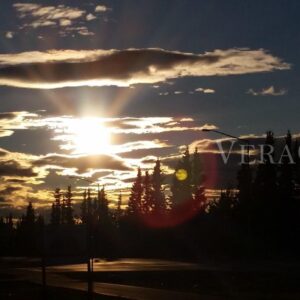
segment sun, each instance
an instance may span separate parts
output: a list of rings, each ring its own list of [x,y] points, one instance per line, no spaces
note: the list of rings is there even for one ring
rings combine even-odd
[[[110,141],[111,143],[111,138],[109,129],[104,125],[102,121],[96,118],[84,118],[76,120],[73,125],[72,132],[73,134],[74,152],[78,154],[96,154],[109,153],[111,146]]]

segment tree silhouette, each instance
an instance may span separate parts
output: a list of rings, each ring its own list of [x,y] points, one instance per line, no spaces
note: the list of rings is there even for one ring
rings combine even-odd
[[[292,153],[293,153],[292,146],[292,136],[290,132],[288,130],[285,140],[284,150],[279,172],[279,175],[278,182],[280,198],[285,200],[285,202],[290,202],[292,198],[294,189],[294,184],[293,177],[294,179],[293,165],[291,161],[290,162],[290,157],[293,158]]]
[[[67,191],[65,195],[65,223],[71,225],[74,223],[73,213],[72,200],[72,195],[71,186],[68,186]]]
[[[84,190],[83,195],[83,201],[81,205],[81,219],[82,223],[86,224],[87,220],[87,192],[88,191]]]
[[[62,211],[61,210],[61,196],[62,196],[61,192],[59,188],[56,188],[54,193],[54,197],[55,199],[53,205],[52,203],[51,220],[51,224],[53,225],[57,225],[61,224]]]
[[[143,191],[141,170],[142,169],[138,168],[137,176],[134,182],[131,190],[131,194],[129,198],[127,212],[130,215],[137,215],[141,213],[142,205],[142,197]]]
[[[117,208],[117,216],[119,219],[122,215],[122,193],[120,192],[118,197]]]
[[[189,148],[187,147],[185,152],[182,158],[178,163],[173,176],[173,180],[171,189],[172,193],[171,201],[173,209],[174,208],[183,203],[192,199],[192,187],[191,182],[192,184],[191,175],[191,163],[190,159]],[[182,170],[186,173],[186,178],[178,178],[177,173]]]
[[[35,211],[32,205],[32,202],[29,202],[29,203],[26,210],[25,221],[26,225],[30,227],[33,227],[35,222]]]
[[[153,200],[152,199],[153,204],[153,208],[154,212],[160,214],[165,213],[166,209],[166,201],[165,196],[162,189],[163,179],[161,168],[161,163],[159,159],[158,158],[155,164],[152,176],[152,180],[153,192],[152,196]]]
[[[109,212],[108,201],[106,193],[104,187],[99,191],[98,198],[98,205],[96,210],[97,218],[100,222],[101,221],[107,222],[107,221],[109,217]]]

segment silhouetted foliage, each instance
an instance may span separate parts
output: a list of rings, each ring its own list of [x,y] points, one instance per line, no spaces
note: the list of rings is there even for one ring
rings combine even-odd
[[[117,256],[170,257],[187,259],[208,256],[237,257],[269,257],[289,253],[289,255],[298,256],[300,252],[299,240],[300,228],[299,223],[300,201],[300,161],[298,149],[298,141],[288,132],[284,140],[275,138],[273,132],[268,131],[265,139],[263,161],[257,164],[242,163],[239,168],[236,187],[222,191],[217,199],[207,199],[205,188],[205,175],[203,171],[201,154],[196,148],[191,156],[188,147],[178,161],[171,181],[162,171],[161,161],[157,159],[151,171],[138,168],[128,199],[120,193],[117,199],[109,199],[104,187],[95,191],[88,189],[83,192],[80,207],[80,220],[73,217],[75,207],[71,187],[64,191],[58,188],[54,191],[54,199],[51,211],[49,230],[59,233],[61,240],[53,242],[56,249],[62,252],[75,245],[61,237],[71,234],[77,228],[82,228],[78,232],[82,235],[87,234],[87,245],[90,250],[89,255],[113,258]],[[0,218],[0,236],[5,245],[1,247],[1,255],[34,255],[40,253],[42,229],[44,225],[43,217],[37,215],[32,203],[29,203],[23,216],[17,222],[11,214],[5,218]],[[282,147],[285,151],[278,162],[274,163]],[[290,164],[290,155],[294,160],[295,164]],[[181,175],[177,174],[180,169]]]

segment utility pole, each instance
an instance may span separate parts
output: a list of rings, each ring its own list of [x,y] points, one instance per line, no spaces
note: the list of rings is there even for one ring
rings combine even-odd
[[[47,299],[47,290],[46,271],[46,265],[45,240],[45,226],[44,219],[41,225],[41,259],[42,277],[42,289],[43,299]]]
[[[87,270],[88,274],[87,278],[88,290],[88,299],[91,300],[93,299],[93,291],[94,293],[93,284],[93,249],[93,238],[94,240],[93,233],[93,226],[94,226],[92,218],[93,217],[90,210],[90,206],[88,205],[87,219],[86,228],[87,256]],[[90,184],[94,182],[84,177],[69,176],[70,179],[79,179],[89,183]],[[98,197],[99,195],[99,183],[98,185]]]

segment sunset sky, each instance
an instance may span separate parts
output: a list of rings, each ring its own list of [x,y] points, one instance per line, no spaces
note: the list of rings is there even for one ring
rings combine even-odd
[[[216,165],[208,162],[218,155],[213,140],[222,138],[216,134],[201,132],[202,128],[216,128],[234,135],[259,138],[268,130],[273,129],[276,135],[283,136],[289,128],[294,134],[300,133],[300,76],[299,65],[300,35],[299,31],[300,1],[237,1],[164,0],[56,1],[47,1],[1,1],[0,24],[0,213],[23,208],[31,200],[39,208],[47,207],[52,201],[52,191],[57,186],[64,188],[70,184],[79,192],[89,184],[73,177],[83,177],[105,186],[108,191],[121,190],[125,193],[136,173],[136,168],[151,169],[156,159],[161,158],[165,175],[172,174],[175,161],[187,144],[192,152],[196,145],[203,154],[203,163],[210,173],[218,172]],[[210,183],[209,189],[219,188],[223,183],[228,184],[232,180],[223,178]]]

